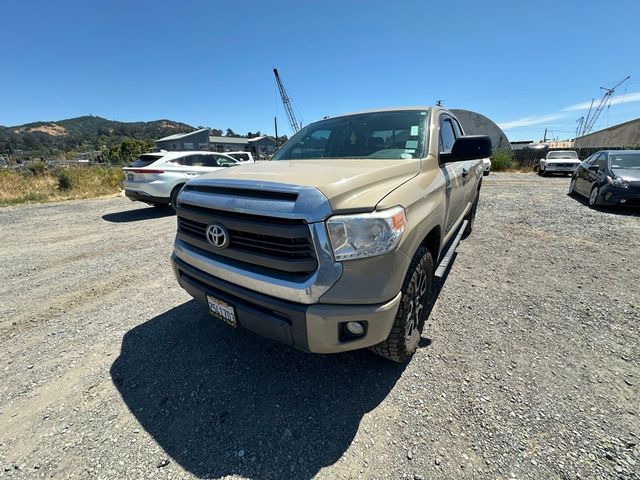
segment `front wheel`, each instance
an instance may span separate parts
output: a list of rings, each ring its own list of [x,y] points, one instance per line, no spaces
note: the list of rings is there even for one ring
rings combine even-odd
[[[571,180],[569,188],[568,195],[573,196],[574,196],[576,192],[575,191],[576,179],[575,177],[571,179]]]
[[[594,207],[597,205],[600,193],[600,189],[596,184],[592,189],[589,198],[589,205],[590,207]]]
[[[390,333],[386,340],[369,348],[375,353],[393,361],[401,363],[409,359],[415,352],[418,346],[427,316],[430,304],[433,279],[433,259],[430,251],[422,245],[415,254],[411,262],[401,290],[402,294],[399,307]]]

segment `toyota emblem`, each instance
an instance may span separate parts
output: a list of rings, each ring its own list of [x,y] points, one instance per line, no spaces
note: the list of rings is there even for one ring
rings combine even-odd
[[[228,246],[229,242],[229,236],[228,232],[225,227],[219,224],[212,224],[207,227],[206,235],[208,242],[213,246],[217,248],[224,248]]]

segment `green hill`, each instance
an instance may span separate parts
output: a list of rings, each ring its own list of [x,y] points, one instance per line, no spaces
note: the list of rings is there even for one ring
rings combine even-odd
[[[17,126],[5,127],[0,125],[0,152],[12,152],[17,150],[36,151],[47,153],[70,151],[96,150],[115,145],[127,139],[154,140],[168,135],[192,131],[194,127],[186,124],[165,119],[147,122],[121,122],[109,120],[96,116],[83,116],[74,118],[51,122],[36,122]]]

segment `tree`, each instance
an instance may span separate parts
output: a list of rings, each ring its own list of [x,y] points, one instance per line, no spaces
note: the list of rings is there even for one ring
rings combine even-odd
[[[225,135],[225,136],[230,137],[238,137],[239,135],[234,132],[231,128],[227,128]]]

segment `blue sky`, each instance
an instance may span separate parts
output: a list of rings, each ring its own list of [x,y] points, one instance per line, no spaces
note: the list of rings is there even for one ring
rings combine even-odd
[[[55,120],[89,114],[124,121],[168,119],[244,133],[251,131],[273,132],[273,116],[277,113],[282,132],[290,134],[271,70],[278,67],[295,107],[305,123],[333,114],[387,106],[432,104],[440,98],[446,107],[471,109],[487,115],[502,126],[511,140],[541,138],[546,126],[551,137],[571,138],[578,119],[586,110],[575,106],[601,96],[600,86],[612,86],[627,75],[632,75],[596,126],[601,127],[640,117],[640,68],[638,31],[639,1],[469,1],[447,2],[407,1],[275,1],[271,2],[155,1],[64,1],[3,2],[0,42],[0,125],[15,125],[38,120]]]

